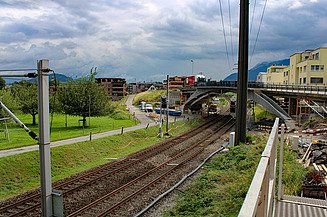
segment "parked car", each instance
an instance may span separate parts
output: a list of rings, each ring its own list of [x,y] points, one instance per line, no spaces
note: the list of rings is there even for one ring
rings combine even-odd
[[[153,112],[153,106],[150,104],[145,104],[145,111],[148,112]]]

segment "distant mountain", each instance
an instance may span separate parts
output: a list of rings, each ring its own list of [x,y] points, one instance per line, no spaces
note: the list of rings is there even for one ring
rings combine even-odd
[[[282,59],[284,60],[280,60],[269,62],[263,62],[258,64],[249,70],[248,75],[248,80],[251,81],[255,81],[259,72],[266,72],[268,67],[269,67],[272,65],[288,65],[290,64],[290,60],[288,59]],[[237,80],[237,73],[232,73],[234,74],[231,74],[224,79],[226,81],[233,81]]]
[[[68,77],[62,74],[58,73],[56,73],[55,76],[58,81],[62,83],[65,83],[69,81],[74,80],[70,77]],[[54,79],[54,74],[50,74],[49,76],[49,80]]]
[[[74,80],[70,77],[68,77],[62,74],[58,73],[57,73],[54,75],[52,72],[49,76],[49,81],[53,80],[55,76],[56,78],[60,83],[65,83],[71,80]],[[31,79],[27,80],[31,82],[33,83],[36,83],[37,81],[36,79],[38,78],[33,78]]]

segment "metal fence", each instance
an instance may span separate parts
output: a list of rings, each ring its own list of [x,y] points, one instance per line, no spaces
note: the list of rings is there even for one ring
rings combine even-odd
[[[275,122],[270,134],[265,148],[263,152],[258,166],[247,194],[241,209],[238,216],[241,217],[252,217],[256,216],[261,217],[268,217],[272,216],[273,212],[275,193],[276,178],[277,150],[278,142],[279,120],[280,119],[276,118]],[[281,140],[283,142],[283,132]]]

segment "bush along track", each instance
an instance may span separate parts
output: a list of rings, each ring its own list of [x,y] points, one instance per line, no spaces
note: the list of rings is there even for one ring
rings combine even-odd
[[[187,189],[180,191],[177,197],[175,206],[171,209],[164,212],[164,217],[181,216],[205,216],[226,217],[237,216],[251,182],[261,155],[267,140],[267,135],[261,135],[249,138],[252,142],[233,147],[226,153],[217,155],[212,161],[204,166],[202,172]],[[285,146],[284,166],[283,181],[286,194],[298,195],[301,189],[302,181],[305,177],[306,171],[296,160],[296,154],[291,151],[289,146]]]

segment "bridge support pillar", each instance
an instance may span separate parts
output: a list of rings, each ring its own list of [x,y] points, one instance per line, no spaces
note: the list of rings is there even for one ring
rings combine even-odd
[[[290,98],[289,103],[289,114],[290,116],[295,115],[299,114],[298,113],[298,107],[297,103],[298,105],[298,100],[295,98]]]
[[[285,97],[283,101],[283,107],[285,111],[286,111],[289,116],[290,114],[290,97]]]

